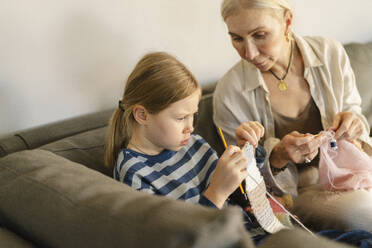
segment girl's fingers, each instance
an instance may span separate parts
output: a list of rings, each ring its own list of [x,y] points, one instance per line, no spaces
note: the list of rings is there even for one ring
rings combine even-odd
[[[221,160],[226,162],[223,163],[227,163],[231,158],[231,155],[232,157],[234,153],[235,155],[235,153],[240,151],[240,148],[236,146],[231,145],[229,146],[228,146],[222,155],[220,159]]]

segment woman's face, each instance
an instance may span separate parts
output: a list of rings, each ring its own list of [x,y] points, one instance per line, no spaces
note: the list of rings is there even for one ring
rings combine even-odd
[[[239,53],[240,57],[255,65],[260,71],[267,71],[274,66],[277,62],[286,64],[286,54],[284,49],[286,41],[285,35],[291,20],[287,21],[282,16],[281,12],[277,13],[270,9],[252,8],[250,9],[242,9],[238,14],[231,16],[226,19],[226,22],[233,46]]]

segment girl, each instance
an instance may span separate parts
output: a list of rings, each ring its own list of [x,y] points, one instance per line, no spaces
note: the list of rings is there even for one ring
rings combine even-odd
[[[111,119],[106,145],[105,158],[106,165],[114,168],[114,178],[129,185],[135,189],[153,194],[162,195],[208,206],[221,208],[229,196],[247,176],[246,165],[246,160],[239,147],[235,146],[229,146],[219,160],[213,149],[200,136],[192,134],[194,116],[197,112],[201,93],[201,88],[191,72],[181,63],[169,54],[161,52],[155,52],[144,56],[138,63],[129,77],[121,100]],[[263,137],[263,127],[254,134],[258,137]]]

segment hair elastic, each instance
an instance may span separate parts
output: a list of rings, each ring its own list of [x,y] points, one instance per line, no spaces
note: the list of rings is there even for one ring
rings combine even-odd
[[[122,106],[122,102],[123,101],[119,100],[118,107],[122,112],[125,112],[125,110]]]

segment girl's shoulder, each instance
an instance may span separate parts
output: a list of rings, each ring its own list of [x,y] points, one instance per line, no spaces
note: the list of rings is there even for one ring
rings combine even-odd
[[[190,141],[188,146],[193,147],[191,146],[199,145],[208,146],[210,147],[209,143],[201,136],[198,134],[192,134],[190,137]]]

